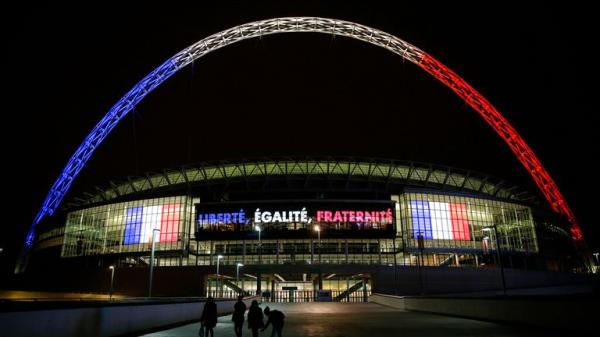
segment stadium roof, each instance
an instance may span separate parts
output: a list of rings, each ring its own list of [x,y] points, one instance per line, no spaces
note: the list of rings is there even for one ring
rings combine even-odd
[[[308,183],[311,179],[352,180],[389,184],[399,184],[418,187],[426,187],[450,191],[468,192],[487,195],[497,198],[531,203],[536,199],[527,191],[506,181],[478,172],[438,165],[385,159],[342,157],[306,157],[300,158],[286,157],[274,158],[267,158],[232,161],[205,162],[194,165],[187,165],[177,169],[166,169],[162,172],[150,172],[140,177],[130,177],[121,181],[110,181],[107,188],[96,187],[94,193],[87,192],[70,200],[67,207],[78,207],[107,202],[141,194],[170,190],[176,187],[198,186],[249,180],[257,178],[300,178]]]

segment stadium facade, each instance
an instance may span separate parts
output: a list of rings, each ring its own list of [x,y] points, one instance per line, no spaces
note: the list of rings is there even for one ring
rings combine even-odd
[[[109,187],[71,199],[60,213],[48,219],[40,226],[33,257],[53,252],[57,263],[85,260],[87,264],[105,268],[110,265],[148,268],[154,243],[154,266],[167,267],[199,266],[210,270],[205,289],[209,292],[219,285],[214,276],[218,266],[238,272],[222,282],[234,291],[307,291],[318,289],[348,290],[353,287],[370,291],[370,276],[355,272],[366,266],[460,268],[483,271],[494,267],[557,270],[573,268],[566,259],[572,253],[567,220],[540,206],[535,197],[517,186],[484,174],[447,167],[389,160],[323,157],[319,158],[268,158],[250,161],[207,163],[110,183]],[[315,266],[337,266],[337,272],[311,279]]]

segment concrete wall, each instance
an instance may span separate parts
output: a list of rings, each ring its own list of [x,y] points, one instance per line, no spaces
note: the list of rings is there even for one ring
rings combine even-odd
[[[552,298],[543,297],[539,298],[453,298],[415,297],[403,297],[377,294],[370,296],[371,302],[405,310],[432,313],[490,321],[506,323],[559,328],[567,330],[590,330],[596,323],[598,298],[589,297],[569,298],[560,297]]]
[[[84,307],[38,310],[30,310],[7,312],[0,312],[1,335],[6,337],[19,336],[45,336],[49,337],[80,336],[109,336],[132,335],[166,326],[199,320],[203,310],[204,300],[173,303],[134,303],[120,302]],[[228,313],[233,310],[234,300],[217,300],[218,314]],[[249,305],[252,297],[244,301]]]
[[[58,266],[54,268],[50,264],[47,269],[30,270],[23,274],[14,275],[14,280],[3,289],[37,290],[43,291],[108,293],[110,286],[110,278],[111,274],[109,269],[96,267],[82,268],[75,266]],[[209,272],[209,268],[193,267],[154,267],[153,295],[169,297],[192,296],[198,297],[206,295],[205,288],[205,278]],[[116,267],[114,275],[114,293],[134,297],[142,297],[147,295],[149,278],[149,267]],[[235,275],[235,266],[233,272],[228,275]],[[45,282],[38,282],[41,278]]]
[[[394,273],[394,267],[379,266],[374,274],[374,280],[373,291],[379,293],[401,295],[424,295],[457,293],[490,292],[502,289],[502,275],[500,269],[491,268],[487,269],[483,268],[423,267],[420,271],[415,267],[398,267]],[[564,294],[598,292],[600,291],[600,283],[597,275],[511,269],[505,268],[504,273],[505,284],[510,293],[527,293],[529,288],[546,289],[550,290],[551,287],[560,287]]]
[[[494,291],[502,288],[502,279],[500,269],[491,268],[447,267],[426,267],[420,268],[404,266],[358,265],[349,264],[345,265],[284,265],[244,266],[244,273],[256,274],[259,270],[262,274],[275,273],[292,273],[353,275],[361,273],[372,277],[373,292],[401,295],[439,294]],[[47,265],[47,269],[39,268],[17,276],[3,289],[73,292],[90,292],[107,294],[110,286],[110,272],[108,268],[90,267],[86,268],[76,265]],[[206,275],[215,274],[215,266],[186,266],[184,267],[155,267],[154,274],[153,295],[158,296],[205,296]],[[593,279],[593,275],[514,269],[506,268],[504,273],[507,289],[515,290],[524,288],[587,284]],[[114,294],[129,296],[146,296],[148,289],[148,267],[120,267],[115,269],[114,286]],[[223,275],[236,276],[236,266],[225,265],[220,267]],[[596,291],[600,291],[598,276],[594,275]]]

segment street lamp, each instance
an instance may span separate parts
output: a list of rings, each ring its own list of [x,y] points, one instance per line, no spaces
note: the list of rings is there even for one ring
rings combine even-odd
[[[111,277],[109,293],[109,300],[112,300],[113,287],[114,275],[114,266],[110,265],[109,268],[111,271]]]
[[[314,228],[314,229],[318,234],[318,241],[319,245],[321,244],[320,235],[320,229],[319,225],[315,225]]]
[[[259,264],[261,264],[262,251],[261,238],[261,230],[260,226],[256,225],[255,228],[256,231],[258,231],[258,240],[259,258]]]
[[[155,237],[156,232],[160,232],[160,229],[153,229],[152,234],[152,246],[151,251],[150,266],[149,281],[148,298],[152,297],[153,274],[154,263],[155,247]]]
[[[239,287],[239,268],[244,266],[243,264],[238,262],[236,265],[236,281]],[[243,286],[241,287],[242,291],[242,295],[244,294]]]
[[[422,263],[424,267],[423,259],[424,243],[424,237],[421,231],[419,231],[417,237],[417,242],[418,252],[419,252],[417,256],[417,268],[419,277],[420,293],[422,296],[424,293],[424,285],[423,281],[421,267]]]
[[[217,290],[216,293],[218,297],[219,295],[219,289],[220,291],[219,284],[220,286],[219,277],[219,263],[221,258],[222,260],[223,256],[224,255],[218,255],[217,258],[217,263],[216,278],[217,276],[216,289]]]
[[[321,261],[321,246],[320,233],[320,229],[319,225],[315,225],[314,227],[314,231],[316,231],[318,236],[318,244],[317,246],[318,254],[319,264]]]
[[[496,224],[494,224],[493,227],[490,227],[483,228],[482,231],[487,232],[491,231],[492,228],[493,228],[494,232],[494,236],[496,243],[496,249],[500,268],[501,272],[502,284],[503,295],[506,295],[506,287],[505,280],[504,271],[501,252]]]

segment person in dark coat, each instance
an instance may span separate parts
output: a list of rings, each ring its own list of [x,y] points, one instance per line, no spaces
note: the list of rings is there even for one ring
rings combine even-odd
[[[214,330],[213,330],[217,323],[217,306],[212,297],[208,297],[204,306],[201,318],[201,324],[203,324],[206,330],[206,336],[208,337],[210,332],[210,337],[214,337]]]
[[[248,314],[248,328],[252,330],[252,337],[258,337],[258,330],[264,326],[263,319],[263,314],[256,300],[253,300],[249,309]]]
[[[242,330],[244,319],[244,314],[246,310],[246,306],[244,302],[241,300],[243,300],[243,296],[238,296],[238,300],[235,304],[234,307],[234,311],[232,316],[232,320],[234,323],[234,330],[237,337],[241,337],[242,335]]]
[[[272,310],[272,312],[268,306],[264,310],[265,315],[268,317],[268,321],[262,329],[261,331],[263,331],[267,328],[270,323],[273,327],[272,330],[271,337],[275,337],[277,334],[277,337],[282,337],[282,330],[283,328],[285,315],[281,311],[277,310]]]

